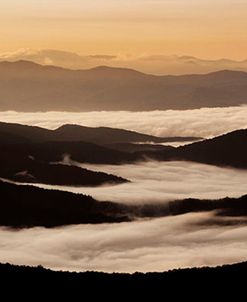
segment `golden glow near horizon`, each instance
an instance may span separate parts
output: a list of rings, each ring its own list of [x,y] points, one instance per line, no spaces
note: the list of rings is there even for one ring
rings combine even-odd
[[[62,49],[84,54],[94,54],[98,53],[111,54],[130,54],[134,55],[147,54],[186,54],[208,58],[229,57],[235,59],[243,59],[247,57],[247,1],[231,0],[124,0],[18,0],[1,0],[0,7],[0,52],[11,51],[22,48],[49,49]]]

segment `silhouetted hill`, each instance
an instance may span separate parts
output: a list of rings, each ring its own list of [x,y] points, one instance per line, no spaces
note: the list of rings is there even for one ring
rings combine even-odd
[[[122,143],[116,143],[114,144],[110,144],[104,145],[108,148],[120,151],[132,153],[138,152],[143,153],[153,151],[165,151],[173,149],[174,147],[167,145],[168,146],[156,144],[146,144]]]
[[[64,125],[54,130],[50,130],[43,128],[18,124],[0,122],[0,137],[2,142],[20,142],[22,138],[24,142],[37,142],[54,141],[73,142],[80,141],[101,144],[129,143],[136,142],[147,142],[164,143],[168,142],[191,141],[201,139],[197,137],[159,137],[122,129],[111,128],[107,127],[99,127],[95,128],[76,125]],[[17,141],[14,140],[15,136]],[[13,136],[13,139],[9,138]]]
[[[198,162],[207,164],[211,164],[221,166],[227,166],[236,168],[240,168],[247,169],[247,129],[237,130],[214,138],[208,139],[183,146],[173,149],[167,150],[165,153],[164,151],[150,152],[148,155],[151,157],[161,160],[186,160]]]
[[[112,164],[118,164],[132,162],[142,157],[135,154],[126,153],[90,143],[79,142],[54,142],[32,143],[23,135],[0,132],[0,177],[19,182],[53,184],[53,185],[96,186],[106,184],[118,184],[128,181],[123,178],[101,172],[97,172],[73,166],[73,161],[85,163]],[[70,165],[57,164],[65,158],[67,158]],[[37,128],[39,134],[43,135],[42,129]],[[23,129],[29,130],[29,127]],[[29,137],[32,138],[32,132]]]
[[[7,123],[0,123],[0,162],[7,163],[13,162],[17,159],[22,159],[26,165],[29,158],[28,166],[34,163],[29,161],[31,157],[35,161],[44,162],[46,163],[63,161],[64,156],[69,156],[72,160],[80,162],[111,164],[119,164],[143,159],[141,152],[152,150],[167,150],[172,147],[149,145],[138,145],[132,144],[129,142],[148,141],[159,142],[198,139],[186,137],[162,138],[125,130],[103,127],[97,128],[93,128],[74,125],[65,125],[55,130],[50,130],[38,127]],[[140,154],[133,154],[136,150]]]
[[[29,141],[41,141],[48,137],[49,130],[36,127],[32,127],[2,123],[6,131],[0,131],[0,177],[21,182],[40,183],[61,185],[95,186],[105,184],[117,184],[127,181],[122,178],[104,173],[91,171],[73,166],[67,166],[59,164],[52,164],[52,162],[61,162],[66,155],[73,160],[81,162],[104,163],[109,163],[118,164],[122,162],[127,162],[136,160],[137,156],[88,143],[80,142],[53,142],[33,143]]]
[[[98,202],[91,197],[80,194],[75,194],[63,191],[42,189],[34,186],[18,185],[6,182],[0,180],[1,201],[0,202],[0,226],[6,226],[18,228],[39,226],[50,227],[72,224],[113,222],[130,221],[142,218],[147,218],[162,217],[197,212],[211,212],[207,220],[202,220],[199,224],[206,225],[225,225],[246,224],[247,210],[247,195],[237,198],[227,198],[216,200],[210,200],[188,199],[154,204],[151,199],[149,203],[142,205],[127,205],[110,202]]]
[[[247,156],[246,158],[247,150],[247,130],[238,130],[218,137],[181,147],[177,149],[178,154],[181,154],[182,157],[186,159],[210,164],[219,165],[230,166],[238,168],[247,168]]]
[[[0,276],[2,280],[2,285],[6,284],[23,288],[22,286],[27,284],[32,286],[33,289],[42,289],[41,293],[50,289],[52,293],[56,293],[56,297],[64,295],[65,292],[71,296],[81,293],[88,294],[92,297],[96,296],[100,297],[104,294],[105,297],[116,297],[116,293],[121,294],[121,297],[127,297],[137,295],[150,294],[148,297],[159,298],[163,295],[169,297],[196,298],[196,301],[202,295],[209,298],[213,296],[223,298],[231,294],[236,298],[245,292],[244,285],[247,272],[247,262],[215,267],[208,267],[180,269],[171,270],[166,272],[161,272],[125,274],[118,273],[110,274],[99,272],[83,272],[79,273],[73,272],[52,271],[41,266],[37,267],[18,266],[7,264],[0,264]],[[65,290],[61,292],[61,285],[64,285]],[[78,290],[75,292],[70,290]]]
[[[20,185],[16,185],[0,181],[0,190],[1,194],[0,209],[0,225],[19,228],[24,227],[32,227],[37,226],[52,227],[71,224],[95,223],[118,222],[130,220],[124,213],[120,205],[108,202],[98,202],[89,196],[54,190],[46,190],[30,186]]]
[[[190,213],[207,212],[211,212],[207,219],[202,219],[198,224],[205,225],[230,225],[247,224],[247,194],[238,198],[232,198],[228,197],[220,199],[201,199],[191,198],[178,200],[156,204],[153,204],[152,201],[143,205],[136,205],[125,207],[126,213],[131,219],[160,217],[179,215]]]
[[[100,127],[96,128],[74,125],[63,125],[57,129],[52,132],[50,140],[57,141],[81,141],[94,143],[99,144],[122,143],[145,142],[152,142],[159,143],[179,141],[188,140],[196,140],[200,138],[191,137],[174,137],[168,138],[164,137],[158,137],[144,134],[133,131],[104,127]]]
[[[47,129],[34,126],[29,126],[20,124],[12,123],[8,123],[0,122],[1,143],[16,143],[37,142],[49,140],[49,137],[51,132],[52,131]],[[13,139],[9,141],[9,137],[13,137]],[[16,142],[15,140],[15,136],[17,140]]]
[[[243,72],[226,70],[203,75],[165,76],[157,76],[145,74],[133,70],[120,68],[100,67],[87,70],[70,70],[52,66],[44,66],[24,61],[17,62],[0,62],[0,110],[35,111],[61,110],[70,111],[111,110],[131,110],[136,111],[162,109],[181,109],[222,106],[230,106],[246,104],[247,96],[247,73]]]
[[[239,198],[231,198],[227,197],[222,199],[214,200],[203,200],[191,198],[182,200],[173,201],[169,203],[169,215],[179,215],[187,213],[196,212],[215,211],[214,213],[216,216],[215,222],[217,221],[217,217],[223,216],[234,217],[247,217],[247,194]],[[242,223],[246,224],[247,220],[241,220],[243,221],[238,221],[238,223],[242,222]],[[233,224],[236,223],[233,219]],[[227,223],[227,219],[225,222]]]
[[[30,158],[17,158],[19,157],[13,159],[5,156],[5,157],[0,158],[0,177],[10,180],[18,182],[27,183],[38,183],[55,185],[76,186],[88,186],[113,185],[120,184],[128,181],[123,178],[102,172],[91,171],[87,169],[81,168],[74,166],[58,164],[51,164],[34,160]]]
[[[47,162],[45,163],[54,162],[58,162],[62,161],[64,157],[69,157],[71,160],[83,163],[111,164],[118,164],[132,162],[141,159],[141,155],[133,154],[116,150],[93,144],[89,143],[79,142],[47,142],[45,143],[39,143],[17,144],[6,144],[0,145],[0,161],[6,162],[6,164],[10,164],[15,158],[25,160],[28,158],[32,158],[36,161]]]

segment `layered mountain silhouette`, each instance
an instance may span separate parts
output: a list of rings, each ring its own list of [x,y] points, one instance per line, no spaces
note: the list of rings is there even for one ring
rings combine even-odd
[[[247,168],[247,160],[246,156],[247,148],[247,130],[238,130],[210,139],[204,140],[176,148],[160,145],[159,143],[175,139],[190,140],[200,138],[162,138],[119,129],[105,128],[91,128],[73,125],[66,125],[54,130],[50,130],[42,128],[15,124],[0,123],[0,128],[1,146],[0,153],[3,163],[13,160],[23,159],[31,161],[31,159],[46,163],[59,162],[67,155],[72,161],[103,164],[121,164],[145,159],[147,156],[159,160],[186,160],[209,164],[239,168]],[[132,144],[139,141],[146,141],[146,144]],[[157,145],[147,144],[150,141],[157,143]]]
[[[126,153],[109,149],[92,144],[82,143],[60,143],[52,143],[34,144],[29,143],[15,144],[0,144],[0,177],[15,181],[27,183],[40,183],[56,185],[81,186],[96,186],[106,184],[119,184],[127,181],[127,180],[117,176],[100,172],[92,171],[74,166],[72,162],[68,165],[60,164],[58,162],[62,161],[66,154],[70,154],[69,157],[73,160],[80,162],[105,163],[118,164],[122,162],[127,162],[136,160],[136,156]]]
[[[39,183],[55,185],[80,186],[91,186],[120,184],[129,181],[120,177],[101,172],[91,171],[85,168],[77,167],[75,162],[105,164],[118,164],[137,161],[140,157],[139,155],[115,150],[98,145],[79,141],[75,142],[55,142],[51,141],[37,142],[29,142],[34,138],[28,131],[30,127],[20,127],[25,130],[23,135],[22,133],[9,135],[7,132],[2,132],[0,144],[0,177],[9,180],[26,183]],[[28,133],[29,133],[29,140],[24,136]],[[14,140],[17,135],[20,140]]]
[[[127,130],[107,127],[88,127],[71,124],[64,125],[54,130],[50,130],[43,128],[32,126],[23,125],[11,123],[6,123],[0,122],[0,136],[1,142],[13,143],[24,142],[46,142],[50,141],[59,142],[75,142],[80,141],[102,145],[124,143],[148,142],[161,143],[188,141],[192,141],[202,139],[198,137],[159,137]]]
[[[7,53],[0,54],[0,61],[5,61],[5,60],[13,62],[20,60],[26,60],[45,65],[53,65],[76,70],[81,69],[86,69],[101,65],[108,65],[112,67],[119,67],[132,68],[147,73],[164,75],[162,74],[183,74],[206,73],[227,69],[247,71],[247,60],[241,60],[239,61],[226,58],[222,58],[213,60],[199,58],[188,55],[177,56],[179,55],[143,55],[135,57],[131,56],[129,58],[125,56],[100,54],[94,55],[82,55],[72,52],[53,49],[41,49],[37,50],[33,49],[21,49],[17,51]]]
[[[87,136],[87,127],[85,136],[84,127],[75,126],[71,127],[75,129],[83,130],[78,132],[71,131],[70,125],[68,131],[64,131],[60,132],[60,129],[65,130],[66,127],[60,128],[56,131],[51,131],[46,129],[15,124],[0,123],[0,177],[19,182],[40,183],[58,185],[89,186],[94,186],[106,184],[118,184],[128,181],[120,177],[104,173],[91,171],[70,165],[65,165],[59,164],[66,156],[75,161],[82,162],[118,164],[137,160],[137,155],[106,148],[106,147],[80,141],[80,137],[83,139],[94,140],[93,132],[95,134],[95,140],[97,140],[97,129],[91,129],[91,136]],[[108,134],[114,143],[114,135],[111,135],[111,129],[106,130],[105,140]],[[104,137],[104,130],[101,134],[102,140]],[[135,138],[138,134],[133,133]],[[146,136],[140,134],[141,138]]]
[[[207,200],[193,199],[193,198],[181,200],[173,201],[169,203],[169,215],[179,215],[187,213],[196,212],[205,212],[214,211],[215,216],[208,221],[211,226],[213,222],[220,224],[241,224],[239,223],[247,224],[247,219],[241,220],[237,220],[232,219],[233,218],[242,217],[247,217],[247,194],[239,198],[231,198],[227,197],[222,199],[214,200]],[[221,220],[217,218],[222,217],[232,217],[231,220]]]
[[[90,170],[70,165],[54,164],[47,163],[42,161],[38,161],[30,158],[18,156],[14,159],[9,156],[5,156],[0,159],[1,168],[0,171],[0,177],[6,179],[18,182],[25,183],[38,183],[54,185],[75,186],[87,186],[114,185],[124,183],[128,181],[124,178],[102,172],[90,171]],[[0,152],[1,156],[2,154],[1,150]]]
[[[113,110],[128,110],[137,111],[161,109],[188,109],[205,107],[232,106],[246,104],[247,96],[247,73],[238,71],[221,71],[203,75],[167,76],[157,76],[145,74],[134,70],[121,68],[113,68],[102,66],[87,70],[72,70],[51,66],[44,66],[26,61],[0,62],[0,110],[33,111],[63,110],[70,111]]]
[[[227,225],[241,225],[239,224],[247,225],[247,194],[238,198],[233,198],[228,197],[219,199],[205,199],[191,198],[178,200],[174,200],[169,202],[154,204],[151,202],[146,204],[129,206],[124,209],[126,211],[125,214],[131,219],[160,217],[181,215],[189,213],[210,212],[210,214],[207,219],[203,219],[197,224],[202,225],[220,225],[218,226]]]
[[[0,160],[1,166],[0,173],[0,177],[20,182],[41,183],[59,185],[69,185],[94,186],[104,184],[119,184],[128,180],[108,174],[95,172],[73,166],[73,162],[104,164],[119,164],[133,162],[143,159],[143,152],[155,150],[166,150],[172,148],[160,145],[136,144],[134,142],[143,141],[161,142],[177,140],[195,140],[199,138],[165,138],[157,137],[120,129],[104,128],[92,128],[73,125],[66,125],[54,130],[16,124],[0,123]],[[67,158],[68,166],[57,164]]]
[[[19,185],[11,184],[6,182],[0,181],[1,198],[0,207],[0,225],[18,228],[41,226],[49,228],[50,227],[73,224],[94,223],[99,223],[129,221],[128,217],[124,215],[120,205],[108,202],[98,202],[89,196],[54,190],[46,190],[30,186]]]
[[[111,223],[116,222],[131,221],[142,218],[148,218],[161,217],[196,212],[212,212],[212,215],[206,220],[202,220],[200,224],[210,225],[214,224],[221,225],[247,224],[247,195],[237,198],[227,198],[216,200],[211,200],[189,199],[153,204],[151,199],[149,203],[142,205],[127,205],[111,202],[99,202],[89,196],[62,191],[54,190],[47,190],[28,185],[19,185],[0,180],[1,199],[0,206],[0,226],[6,226],[16,228],[28,228],[37,226],[41,226],[49,228],[64,225],[91,223]]]
[[[153,152],[153,156],[157,159],[166,160],[185,160],[194,161],[207,164],[211,164],[221,166],[226,166],[245,169],[247,168],[247,128],[242,130],[238,130],[210,139],[205,140],[187,145],[172,149],[164,151]],[[149,154],[152,156],[152,153]]]

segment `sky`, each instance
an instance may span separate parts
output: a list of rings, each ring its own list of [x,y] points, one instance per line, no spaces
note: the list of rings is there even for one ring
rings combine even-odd
[[[25,0],[1,0],[0,5],[0,52],[11,51],[23,48],[68,50],[81,54],[123,54],[127,55],[174,54],[181,55],[185,54],[209,58],[215,58],[226,57],[236,59],[245,59],[247,51],[247,0],[150,0]]]

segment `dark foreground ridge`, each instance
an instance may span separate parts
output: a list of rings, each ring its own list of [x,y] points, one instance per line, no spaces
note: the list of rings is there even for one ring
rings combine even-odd
[[[88,186],[93,187],[103,185],[115,185],[127,182],[127,180],[117,176],[109,174],[103,172],[91,171],[87,169],[74,166],[59,164],[51,164],[40,161],[37,161],[27,157],[21,158],[20,156],[12,157],[8,155],[1,158],[0,161],[1,166],[0,171],[0,178],[6,179],[17,182],[24,183],[39,183],[51,185],[72,186],[79,186],[83,187]],[[11,158],[9,161],[6,159]]]
[[[156,290],[164,292],[168,295],[174,286],[178,289],[171,294],[176,295],[182,288],[186,288],[184,294],[189,292],[198,294],[196,286],[204,289],[206,295],[207,289],[211,292],[214,289],[223,290],[222,295],[233,288],[233,286],[240,286],[246,280],[247,272],[247,262],[235,264],[220,266],[212,268],[207,267],[186,269],[180,269],[159,273],[145,273],[124,274],[118,273],[110,274],[98,272],[84,272],[80,273],[72,272],[52,271],[41,266],[37,267],[18,266],[7,264],[0,264],[0,276],[4,283],[19,284],[22,282],[26,284],[35,283],[37,287],[47,288],[43,286],[53,286],[59,284],[64,284],[80,289],[84,292],[90,289],[98,290],[100,289],[111,294],[117,289],[131,289],[136,292],[140,290],[140,294],[152,290]],[[226,289],[225,285],[230,285],[230,288]],[[223,285],[223,287],[218,287]]]
[[[48,163],[61,161],[65,155],[69,155],[71,160],[83,163],[106,164],[116,164],[131,163],[144,160],[149,157],[156,160],[167,161],[180,160],[197,162],[207,164],[245,169],[247,168],[247,129],[241,129],[229,133],[176,148],[168,146],[146,144],[151,141],[159,143],[167,139],[165,138],[153,137],[138,133],[119,129],[103,128],[90,128],[73,125],[66,125],[53,131],[41,128],[14,124],[0,123],[0,162],[11,162],[15,157],[27,158],[31,156],[35,160]],[[143,144],[132,144],[136,142],[140,142]],[[174,138],[177,142],[180,138]],[[186,138],[192,140],[194,138]]]
[[[244,169],[247,169],[247,129],[241,129],[215,137],[211,139],[208,139],[183,146],[164,151],[150,152],[149,156],[159,160],[179,160],[192,161],[207,164]]]
[[[10,143],[17,143],[46,142],[50,141],[65,142],[80,142],[80,141],[102,145],[113,144],[126,143],[145,142],[164,143],[186,141],[195,141],[202,138],[194,137],[160,137],[123,129],[104,127],[89,127],[72,124],[66,124],[54,130],[33,126],[24,125],[12,123],[8,123],[0,122],[0,136],[1,142]]]
[[[0,209],[0,226],[6,226],[16,228],[29,228],[39,226],[50,228],[65,225],[91,223],[114,223],[131,221],[141,218],[148,218],[163,217],[173,215],[179,215],[198,212],[211,212],[211,215],[206,221],[202,220],[200,224],[210,225],[214,224],[221,225],[234,225],[247,223],[247,195],[237,198],[227,198],[216,200],[209,200],[189,199],[167,202],[156,204],[132,205],[127,205],[111,202],[99,202],[89,196],[62,191],[54,190],[46,190],[32,186],[12,184],[0,181],[0,190],[1,194]]]
[[[123,214],[123,211],[120,205],[109,202],[98,202],[88,195],[76,194],[55,190],[46,190],[30,186],[20,185],[16,185],[0,181],[0,190],[1,194],[0,209],[0,225],[17,228],[43,226],[49,228],[63,225],[93,223],[108,223],[128,221],[128,217]]]

